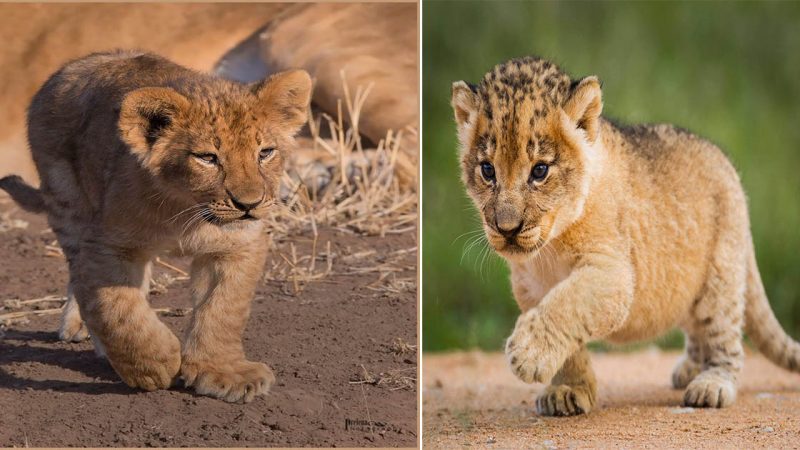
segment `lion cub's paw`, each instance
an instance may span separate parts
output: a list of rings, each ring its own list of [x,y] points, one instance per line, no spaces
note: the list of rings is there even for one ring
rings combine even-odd
[[[691,382],[689,383],[684,396],[684,405],[692,407],[711,407],[720,408],[729,406],[734,403],[736,396],[736,386],[732,381],[718,374],[710,373],[706,372],[699,375]]]
[[[61,324],[59,330],[59,339],[66,342],[80,342],[86,340],[89,336],[89,331],[82,319],[77,303],[73,297],[68,297],[68,300],[64,307],[61,318]]]
[[[701,365],[684,356],[677,362],[672,374],[672,384],[675,389],[681,389],[686,388],[693,379],[700,373],[702,369]]]
[[[210,396],[230,402],[242,402],[247,403],[253,400],[255,396],[267,393],[270,387],[275,382],[275,377],[271,369],[265,364],[243,360],[231,363],[193,362],[185,361],[181,369],[181,375],[187,387],[192,386],[198,394]]]
[[[529,348],[515,346],[511,350],[507,344],[506,355],[512,370],[520,379],[527,383],[547,383],[552,379],[559,367],[558,359],[552,354],[548,354],[535,347]]]
[[[72,320],[65,317],[62,322],[59,332],[59,340],[67,342],[82,342],[89,338],[89,332],[84,322],[78,316],[77,320]]]
[[[126,353],[120,354],[117,350],[106,346],[109,360],[117,373],[128,386],[149,391],[169,388],[178,374],[181,366],[180,340],[164,327],[165,332],[157,342],[149,342],[138,351],[138,358],[132,359],[130,351],[124,348],[119,350]]]
[[[552,341],[546,335],[545,327],[541,326],[539,316],[532,316],[518,321],[513,333],[506,343],[505,353],[512,370],[519,378],[528,383],[538,382],[543,383],[549,382],[566,359],[565,353],[548,342]]]
[[[536,398],[536,409],[538,414],[545,416],[570,416],[588,413],[594,406],[594,396],[584,387],[576,387],[565,385],[550,385]]]

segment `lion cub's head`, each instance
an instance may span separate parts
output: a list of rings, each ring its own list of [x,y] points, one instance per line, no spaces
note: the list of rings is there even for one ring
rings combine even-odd
[[[600,85],[596,77],[592,76],[573,82],[553,64],[544,60],[528,57],[501,64],[485,75],[479,85],[471,85],[463,81],[454,82],[452,89],[452,100],[461,148],[463,179],[469,194],[481,213],[486,234],[491,245],[503,256],[509,258],[523,258],[531,255],[580,217],[593,171],[597,170],[602,150],[598,144],[602,103]]]
[[[175,88],[151,87],[134,90],[124,97],[120,110],[119,127],[123,140],[151,174],[162,193],[189,206],[195,206],[205,219],[215,223],[226,223],[231,221],[263,218],[268,206],[276,199],[280,179],[283,172],[282,161],[294,142],[293,137],[305,122],[311,89],[311,79],[304,70],[279,73],[253,85],[242,85],[201,75]]]

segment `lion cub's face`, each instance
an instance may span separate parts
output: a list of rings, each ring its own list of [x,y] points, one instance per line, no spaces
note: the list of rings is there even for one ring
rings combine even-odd
[[[155,179],[158,189],[164,194],[185,204],[196,215],[214,223],[263,218],[267,209],[276,199],[285,153],[292,149],[294,135],[305,122],[311,87],[310,77],[305,71],[292,71],[277,74],[252,87],[242,86],[220,80],[214,86],[200,87],[187,96],[169,88],[142,88],[129,93],[123,101],[120,113],[119,126],[123,139]]]
[[[573,83],[553,65],[543,60],[527,58],[500,65],[486,75],[478,87],[461,81],[453,84],[452,99],[461,147],[462,178],[470,195],[481,214],[488,241],[505,258],[521,259],[528,257],[561,232],[581,215],[597,153],[601,150],[593,145],[598,138],[599,116],[602,106],[599,84],[595,76]]]

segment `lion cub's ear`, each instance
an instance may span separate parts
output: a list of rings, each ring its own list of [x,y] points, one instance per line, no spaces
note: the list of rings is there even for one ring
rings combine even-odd
[[[136,89],[126,95],[121,104],[119,120],[119,128],[123,140],[134,152],[142,157],[146,156],[159,137],[172,125],[176,117],[190,107],[190,103],[188,99],[171,88],[154,87]]]
[[[586,132],[587,139],[592,143],[596,140],[599,130],[599,117],[602,111],[602,97],[600,83],[596,76],[588,76],[573,84],[569,97],[565,103],[563,109],[575,125]]]
[[[277,109],[281,114],[281,118],[284,124],[295,132],[304,125],[307,119],[307,111],[310,100],[312,88],[312,82],[308,73],[304,70],[290,70],[273,75],[253,87],[253,91],[257,96],[262,107],[267,111]]]
[[[459,136],[462,146],[466,146],[470,129],[474,127],[477,115],[478,102],[477,89],[475,85],[471,85],[464,81],[457,81],[452,84],[451,95],[451,104],[453,108]]]

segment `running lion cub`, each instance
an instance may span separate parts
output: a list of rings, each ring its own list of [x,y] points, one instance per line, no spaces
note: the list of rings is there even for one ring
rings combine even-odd
[[[38,191],[13,176],[0,180],[0,186],[28,211],[45,211],[69,263],[69,297],[62,322],[61,337],[66,340],[83,340],[90,333],[98,350],[105,353],[114,369],[128,385],[148,390],[168,388],[178,375],[199,393],[231,401],[249,401],[268,390],[275,377],[266,365],[245,359],[241,338],[249,313],[250,303],[266,257],[266,242],[261,221],[276,198],[284,155],[293,145],[293,136],[305,122],[311,87],[310,75],[303,71],[280,72],[255,85],[243,85],[197,73],[149,53],[121,51],[95,54],[69,63],[51,77],[33,98],[28,117],[29,144],[42,182]],[[191,278],[194,311],[183,346],[147,304],[151,261],[157,253],[173,249],[192,255]]]
[[[800,347],[782,329],[770,309],[756,264],[745,195],[736,171],[717,146],[671,125],[620,127],[602,118],[601,88],[596,76],[573,80],[552,63],[529,56],[498,65],[476,86],[460,81],[453,84],[452,100],[461,148],[463,182],[482,216],[487,241],[509,262],[513,292],[522,312],[506,345],[506,355],[515,374],[526,382],[551,382],[536,402],[540,415],[570,415],[586,413],[596,405],[596,383],[585,344],[598,339],[621,342],[653,338],[677,325],[686,332],[686,352],[671,377],[674,388],[685,388],[684,404],[696,407],[725,407],[735,402],[737,377],[743,365],[742,327],[768,359],[789,370],[800,371]]]

